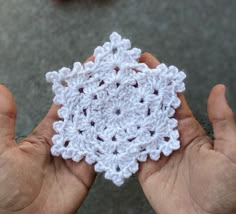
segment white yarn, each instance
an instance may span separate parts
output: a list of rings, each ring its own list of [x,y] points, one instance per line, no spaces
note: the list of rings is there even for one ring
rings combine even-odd
[[[167,157],[175,150],[180,149],[179,134],[177,128],[178,122],[174,117],[175,109],[180,106],[180,101],[177,96],[177,92],[183,92],[185,88],[184,80],[186,76],[183,72],[179,72],[177,68],[173,66],[168,67],[164,64],[158,65],[155,69],[151,69],[145,64],[138,62],[141,54],[141,50],[136,48],[131,49],[130,41],[126,39],[122,39],[120,35],[116,33],[112,33],[110,37],[110,42],[106,42],[102,47],[97,47],[94,52],[95,61],[86,63],[83,67],[79,62],[74,63],[73,69],[63,68],[58,71],[48,72],[46,76],[47,81],[51,82],[53,91],[55,94],[54,103],[62,106],[58,111],[58,115],[62,120],[54,122],[53,127],[56,132],[52,139],[51,153],[55,156],[61,155],[64,159],[71,159],[78,162],[84,158],[88,164],[94,164],[95,171],[100,172],[105,172],[105,178],[112,180],[116,185],[120,186],[124,181],[124,179],[129,177],[139,169],[138,161],[146,161],[148,156],[153,160],[159,160],[161,152]]]

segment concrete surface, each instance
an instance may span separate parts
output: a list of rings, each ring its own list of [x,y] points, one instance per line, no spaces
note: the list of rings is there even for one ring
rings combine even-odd
[[[136,0],[69,0],[65,1],[39,0],[35,1],[29,0],[0,0],[0,82],[6,84],[15,95],[18,107],[17,137],[27,135],[46,113],[52,98],[51,87],[45,80],[44,74],[48,71],[58,69],[63,66],[71,66],[74,61],[83,61],[90,55],[95,47],[107,40],[110,33],[116,31],[133,41],[134,45],[157,56],[159,60],[169,64],[174,64],[185,70],[188,76],[186,81],[187,85],[186,97],[196,116],[208,131],[212,131],[207,119],[206,108],[206,102],[209,91],[215,83],[225,83],[228,87],[228,98],[232,108],[236,109],[236,83],[236,65],[235,61],[236,51],[236,43],[235,39],[236,33],[236,1],[232,0],[150,0],[146,1]],[[78,213],[83,214],[104,213],[139,214],[143,213],[148,214],[154,213],[146,200],[136,179],[132,178],[121,188],[116,188],[108,181],[99,176],[90,192],[88,197]]]

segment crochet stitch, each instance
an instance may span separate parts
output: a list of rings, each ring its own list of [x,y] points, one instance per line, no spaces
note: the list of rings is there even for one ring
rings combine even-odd
[[[55,156],[61,156],[65,159],[71,159],[79,163],[84,157],[87,164],[94,164],[95,171],[100,172],[105,172],[105,178],[112,180],[115,184],[119,186],[123,184],[125,178],[129,177],[139,169],[138,161],[146,161],[148,156],[153,160],[158,161],[162,152],[165,156],[169,156],[174,150],[180,149],[179,134],[177,128],[178,122],[174,117],[175,109],[179,107],[181,102],[177,96],[177,92],[183,92],[185,88],[184,80],[186,76],[184,72],[180,71],[174,66],[167,67],[164,63],[151,70],[146,64],[137,62],[141,55],[141,50],[136,48],[131,48],[130,40],[122,39],[120,35],[114,32],[110,36],[110,42],[107,42],[102,46],[97,47],[94,52],[95,60],[82,65],[78,62],[74,63],[73,69],[63,68],[58,71],[48,72],[46,76],[47,81],[52,83],[52,89],[55,94],[54,103],[62,106],[58,111],[58,115],[62,120],[54,122],[53,127],[56,133],[52,138],[51,154]]]

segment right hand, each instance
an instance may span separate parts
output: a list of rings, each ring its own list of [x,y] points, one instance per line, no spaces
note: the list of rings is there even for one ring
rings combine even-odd
[[[141,164],[141,168],[138,174],[139,180],[145,194],[151,205],[157,213],[164,214],[232,214],[236,214],[236,126],[233,113],[227,103],[225,96],[225,86],[221,85],[217,85],[212,90],[209,96],[208,103],[208,115],[213,127],[215,139],[212,141],[206,134],[201,126],[194,117],[187,103],[183,94],[178,94],[181,101],[181,105],[176,112],[176,118],[179,123],[178,127],[180,135],[181,148],[168,157],[162,156],[160,160],[156,162],[149,159],[148,161]],[[141,61],[152,67],[156,67],[160,62],[150,54],[145,54],[141,57]]]

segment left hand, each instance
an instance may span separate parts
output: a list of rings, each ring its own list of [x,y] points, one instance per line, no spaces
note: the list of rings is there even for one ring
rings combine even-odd
[[[87,164],[84,160],[78,163],[68,160],[64,160],[60,157],[54,157],[50,155],[51,139],[54,133],[52,126],[53,122],[59,119],[57,115],[58,106],[53,104],[47,115],[38,126],[34,129],[32,133],[18,143],[16,143],[15,138],[16,106],[12,93],[4,86],[0,84],[0,213],[8,214],[19,213],[24,213],[31,214],[35,213],[50,214],[64,214],[75,213],[82,203],[86,196],[95,178],[95,173],[93,167]]]

